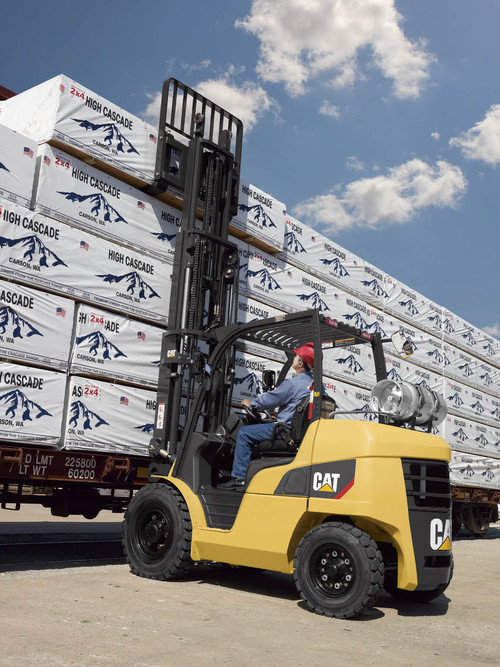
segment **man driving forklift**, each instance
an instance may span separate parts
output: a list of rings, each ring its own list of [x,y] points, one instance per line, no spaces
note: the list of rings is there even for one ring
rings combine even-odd
[[[313,380],[311,370],[314,366],[314,348],[313,343],[307,343],[294,350],[295,356],[291,367],[296,376],[285,380],[277,387],[271,391],[263,393],[253,400],[243,399],[240,405],[260,411],[278,410],[276,417],[277,421],[289,424],[300,401],[311,392]],[[255,443],[270,439],[275,428],[275,423],[274,421],[265,422],[243,426],[239,429],[236,442],[231,477],[218,485],[218,488],[243,490],[245,482],[245,475],[251,459],[252,447]]]

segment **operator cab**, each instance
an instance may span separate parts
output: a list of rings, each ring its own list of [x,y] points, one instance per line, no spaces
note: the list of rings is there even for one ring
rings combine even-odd
[[[150,470],[151,477],[168,474],[172,466],[172,475],[183,480],[201,499],[206,511],[210,514],[210,507],[222,503],[225,507],[224,512],[235,515],[243,494],[233,490],[217,489],[218,484],[228,475],[232,465],[232,453],[239,428],[245,422],[235,412],[238,408],[233,401],[236,351],[261,349],[263,357],[285,361],[276,384],[285,379],[293,360],[293,349],[313,340],[316,363],[313,369],[313,387],[323,387],[322,350],[345,345],[372,345],[378,379],[385,378],[385,362],[377,334],[372,335],[320,315],[319,310],[310,310],[240,325],[232,325],[215,330],[218,343],[207,362],[205,375],[199,384],[198,392],[191,402],[185,400],[188,411],[174,460],[170,463],[154,453]],[[321,418],[331,418],[336,402],[321,395],[323,391],[314,389],[298,406],[290,426],[286,425],[280,436],[258,444],[247,474],[245,490],[254,476],[261,470],[270,466],[287,465],[295,456],[311,422]],[[238,500],[227,501],[227,496],[237,496]],[[228,502],[233,509],[226,508]]]

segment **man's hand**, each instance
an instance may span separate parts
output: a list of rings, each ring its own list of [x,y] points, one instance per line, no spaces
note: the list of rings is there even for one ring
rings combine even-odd
[[[250,399],[243,399],[240,404],[242,406],[250,407],[251,401]]]

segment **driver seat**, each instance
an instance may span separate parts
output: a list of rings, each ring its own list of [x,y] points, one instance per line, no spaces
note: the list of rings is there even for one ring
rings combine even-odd
[[[301,400],[296,408],[290,424],[283,422],[275,422],[270,439],[256,443],[253,447],[256,456],[289,456],[296,453],[310,423],[309,414],[309,409],[310,397],[308,393]]]
[[[309,410],[310,398],[309,393],[300,400],[289,425],[283,422],[276,422],[272,433],[270,439],[254,444],[253,449],[256,457],[279,456],[287,456],[294,455],[297,451],[310,423]],[[335,400],[327,395],[323,395],[321,401],[321,410],[320,417],[326,419],[331,419],[335,417],[336,404]]]

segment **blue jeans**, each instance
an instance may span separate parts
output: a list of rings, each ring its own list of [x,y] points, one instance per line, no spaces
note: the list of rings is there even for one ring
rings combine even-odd
[[[245,478],[246,472],[250,462],[252,449],[251,445],[264,440],[269,440],[274,427],[274,423],[262,423],[243,426],[239,429],[235,448],[233,465],[231,475],[236,478]]]

